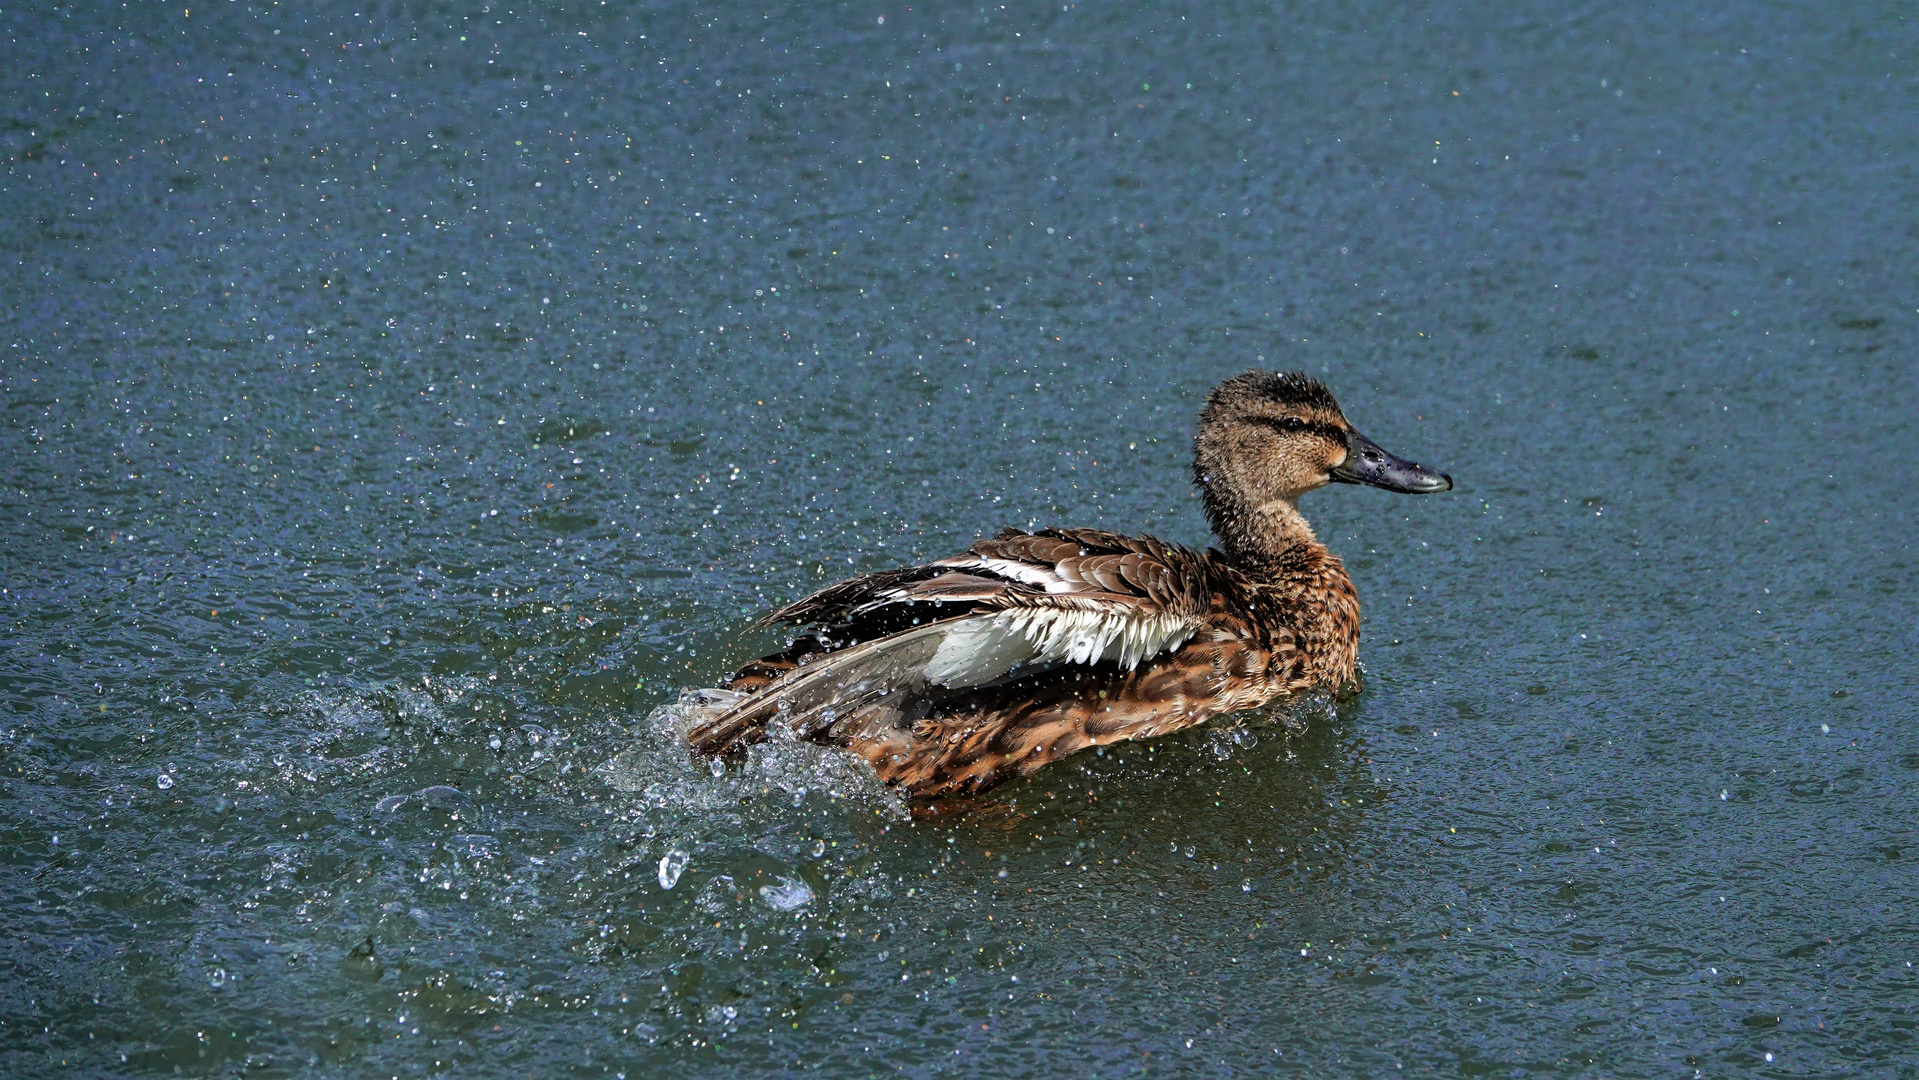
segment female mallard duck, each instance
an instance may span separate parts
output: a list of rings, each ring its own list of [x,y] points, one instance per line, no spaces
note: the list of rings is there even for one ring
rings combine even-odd
[[[772,726],[799,739],[847,747],[871,763],[881,779],[916,798],[978,792],[1090,746],[1169,733],[1301,691],[1339,687],[1354,675],[1359,627],[1358,597],[1339,559],[1317,540],[1295,504],[1300,495],[1338,480],[1414,494],[1449,490],[1451,478],[1383,451],[1351,426],[1327,388],[1306,375],[1249,371],[1221,383],[1207,399],[1195,440],[1194,480],[1222,549],[1205,551],[1091,529],[1012,530],[927,565],[868,574],[829,586],[766,617],[813,628],[784,651],[747,664],[687,734],[696,752],[721,755],[765,738]]]

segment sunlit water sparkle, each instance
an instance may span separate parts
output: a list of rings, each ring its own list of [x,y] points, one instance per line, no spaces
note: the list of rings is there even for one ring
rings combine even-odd
[[[1069,5],[954,10],[497,5],[440,10],[326,4],[6,8],[0,84],[0,456],[0,1075],[256,1076],[1169,1075],[1913,1075],[1919,1068],[1915,487],[1911,40],[1895,7],[1602,9]],[[1206,542],[1185,475],[1193,415],[1210,384],[1255,364],[1323,376],[1368,435],[1459,479],[1445,497],[1326,490],[1304,507],[1361,589],[1367,690],[1077,757],[942,814],[917,816],[848,755],[778,739],[716,769],[679,751],[684,702],[782,639],[752,617],[842,575],[948,554],[1003,525],[1085,524]]]

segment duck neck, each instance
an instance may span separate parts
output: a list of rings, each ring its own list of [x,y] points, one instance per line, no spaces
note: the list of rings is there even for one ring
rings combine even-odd
[[[1276,498],[1255,506],[1246,506],[1208,500],[1208,516],[1227,554],[1236,562],[1253,565],[1266,564],[1294,558],[1303,551],[1321,552],[1325,550],[1316,537],[1307,521],[1292,498]]]
[[[1301,676],[1329,688],[1347,685],[1355,671],[1359,627],[1359,601],[1341,561],[1317,539],[1293,499],[1276,499],[1242,511],[1213,513],[1213,523],[1228,560],[1278,599],[1271,618],[1287,628],[1301,653]]]

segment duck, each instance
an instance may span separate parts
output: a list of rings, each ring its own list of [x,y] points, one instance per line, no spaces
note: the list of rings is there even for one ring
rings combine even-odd
[[[868,762],[880,780],[914,802],[976,795],[1091,747],[1162,736],[1281,699],[1351,686],[1356,673],[1360,625],[1359,597],[1340,559],[1317,539],[1298,505],[1301,496],[1332,483],[1364,485],[1409,495],[1450,491],[1452,477],[1387,452],[1350,424],[1328,387],[1306,374],[1251,370],[1224,380],[1206,398],[1194,438],[1192,478],[1218,546],[1206,550],[1091,528],[1006,529],[951,557],[841,580],[772,612],[760,622],[800,628],[789,647],[746,664],[681,722],[686,743],[698,755],[729,756],[776,736],[845,748]]]

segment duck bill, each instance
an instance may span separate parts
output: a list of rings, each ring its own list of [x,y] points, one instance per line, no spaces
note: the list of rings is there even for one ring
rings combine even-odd
[[[1367,485],[1399,493],[1424,494],[1450,490],[1453,485],[1450,476],[1398,457],[1384,450],[1362,434],[1354,430],[1348,432],[1348,456],[1344,462],[1330,471],[1332,481]]]

